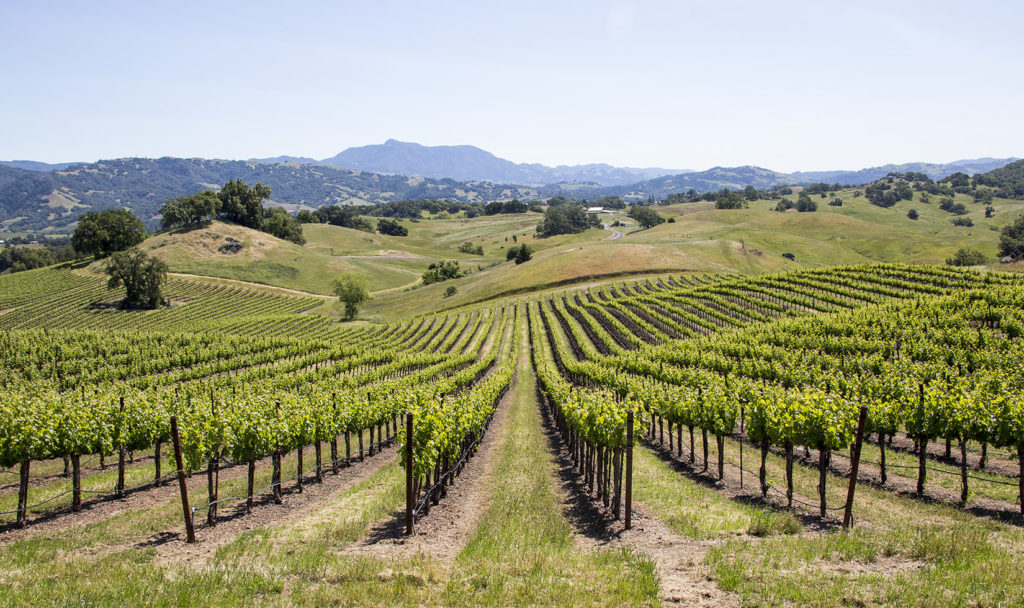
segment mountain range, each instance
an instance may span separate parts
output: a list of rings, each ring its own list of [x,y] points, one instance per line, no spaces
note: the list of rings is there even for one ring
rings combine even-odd
[[[614,194],[632,199],[661,198],[675,192],[737,189],[752,185],[760,189],[782,184],[800,185],[818,181],[856,185],[870,183],[892,172],[918,171],[938,179],[958,171],[974,175],[1003,166],[1015,159],[980,158],[942,164],[914,163],[881,166],[853,171],[830,171],[783,173],[753,166],[712,168],[708,170],[675,172],[664,169],[621,168],[603,164],[550,167],[537,164],[517,164],[472,146],[429,146],[389,140],[383,144],[348,149],[331,158],[320,160],[299,156],[282,156],[244,161],[170,158],[129,158],[86,163],[49,164],[32,161],[0,161],[0,230],[64,230],[84,211],[129,207],[150,227],[158,225],[157,211],[164,200],[219,186],[232,179],[271,186],[273,202],[293,210],[335,204],[380,203],[399,199],[436,198],[473,202],[515,198],[530,199],[561,195],[585,200]]]
[[[985,158],[960,160],[942,164],[928,163],[919,163],[891,164],[854,171],[834,171],[796,172],[789,174],[797,184],[820,182],[850,185],[860,185],[873,182],[893,172],[919,172],[927,175],[935,181],[957,172],[963,172],[971,175],[987,172],[1019,159],[1013,157],[1001,159],[986,157]]]
[[[319,207],[332,204],[366,204],[407,199],[437,198],[470,202],[484,202],[497,199],[534,199],[543,195],[538,189],[485,182],[460,182],[449,179],[433,179],[371,173],[322,165],[169,158],[158,159],[128,158],[73,165],[62,170],[43,172],[0,166],[0,230],[34,231],[48,229],[59,230],[73,223],[86,211],[128,207],[151,229],[159,224],[158,210],[165,200],[207,189],[215,189],[235,178],[251,184],[258,182],[271,187],[271,202],[290,209]]]

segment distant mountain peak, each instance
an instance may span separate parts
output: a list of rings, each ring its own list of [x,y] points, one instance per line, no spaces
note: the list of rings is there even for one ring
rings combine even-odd
[[[621,185],[681,172],[677,170],[651,168],[641,169],[615,167],[605,164],[548,167],[537,163],[520,164],[504,159],[478,147],[466,144],[431,146],[389,138],[384,143],[348,148],[335,156],[319,161],[324,164],[371,172],[433,178],[447,178],[462,181],[477,181],[537,186],[566,182],[591,182],[606,186]]]
[[[77,162],[59,163],[49,163],[27,160],[12,160],[10,161],[0,161],[0,165],[36,172],[60,171],[77,164],[82,164]]]

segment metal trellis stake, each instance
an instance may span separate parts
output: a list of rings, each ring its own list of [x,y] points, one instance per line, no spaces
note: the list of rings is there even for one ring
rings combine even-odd
[[[632,507],[632,479],[633,447],[634,415],[633,411],[627,411],[626,436],[626,477],[625,500],[625,529],[631,529]]]
[[[414,532],[414,520],[413,507],[414,503],[413,488],[413,444],[412,440],[413,432],[414,414],[410,412],[406,414],[406,444],[405,448],[406,454],[406,534],[411,536]]]

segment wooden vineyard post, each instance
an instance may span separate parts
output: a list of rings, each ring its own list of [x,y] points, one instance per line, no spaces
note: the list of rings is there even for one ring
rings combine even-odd
[[[857,480],[864,431],[867,415],[867,406],[862,405],[860,412],[856,437],[855,441],[853,458],[851,462],[851,469],[847,500],[845,507],[843,525],[843,529],[849,529],[852,524],[852,510]]]
[[[633,411],[627,411],[626,434],[626,468],[625,475],[626,479],[625,486],[625,521],[624,525],[627,530],[631,529],[632,507],[632,491],[633,447],[634,415]]]
[[[413,510],[414,506],[413,475],[413,464],[412,460],[413,450],[413,445],[412,441],[413,433],[413,412],[406,413],[406,444],[405,448],[406,456],[406,534],[411,536],[414,532],[414,527]]]
[[[175,461],[177,468],[177,473],[184,517],[186,529],[186,542],[191,544],[196,542],[195,535],[185,479],[184,466],[177,420],[176,416],[171,416],[170,420],[172,433],[172,439],[175,456]]]

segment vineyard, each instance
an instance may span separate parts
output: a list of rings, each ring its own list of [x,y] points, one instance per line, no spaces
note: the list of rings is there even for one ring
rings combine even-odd
[[[1007,525],[1014,539],[1024,518],[1024,285],[1013,276],[936,267],[882,264],[810,270],[769,276],[686,275],[593,285],[472,307],[387,325],[345,326],[312,312],[324,298],[240,285],[172,277],[170,310],[119,312],[101,279],[67,269],[45,269],[0,278],[0,534],[32,534],[32,528],[75,521],[107,502],[163,493],[178,483],[177,529],[184,514],[189,538],[204,542],[221,523],[253,517],[346,469],[393,460],[404,472],[376,519],[432,529],[432,508],[459,509],[460,484],[474,485],[474,468],[489,466],[503,431],[502,410],[536,382],[537,432],[548,429],[553,453],[565,463],[565,483],[612,524],[630,529],[635,512],[646,518],[678,498],[651,488],[705,484],[702,497],[741,520],[832,531],[880,519],[880,505],[899,500],[983,526]],[[717,568],[755,568],[755,559],[717,550],[707,560]],[[686,534],[710,535],[717,524],[704,522],[685,526]],[[743,583],[721,578],[718,589],[744,589]],[[631,561],[622,573],[647,567]]]
[[[650,434],[664,444],[667,424],[669,447],[682,453],[685,427],[689,440],[689,463],[696,462],[694,429],[701,433],[703,471],[709,468],[709,434],[716,442],[718,480],[724,478],[726,438],[741,452],[744,444],[760,453],[759,486],[764,497],[770,490],[765,463],[771,449],[783,452],[786,462],[786,507],[793,507],[793,453],[802,445],[806,457],[817,451],[819,515],[828,515],[826,480],[833,454],[840,456],[853,445],[862,406],[866,414],[866,432],[875,434],[880,483],[887,483],[886,449],[897,437],[914,446],[901,452],[917,454],[916,493],[924,494],[928,470],[960,476],[962,505],[968,504],[971,479],[979,483],[976,494],[1024,514],[1024,410],[1021,342],[1023,291],[1017,286],[957,273],[881,267],[870,269],[836,269],[764,281],[740,280],[700,286],[636,285],[616,293],[561,294],[531,306],[534,354],[545,395],[555,404],[562,420],[599,460],[597,470],[618,469],[618,452],[624,444],[624,419],[628,410],[647,414]],[[1020,469],[1005,475],[983,474],[989,446],[1009,451]],[[959,472],[930,466],[929,440],[945,441],[945,453],[936,458],[951,461],[950,444],[957,444]],[[978,446],[981,456],[976,464],[969,464],[968,446]],[[799,314],[812,311],[837,313],[825,316]],[[770,324],[756,322],[792,315]],[[680,333],[692,339],[671,340]],[[1005,488],[1017,486],[1014,497]],[[895,467],[911,468],[902,460]]]

